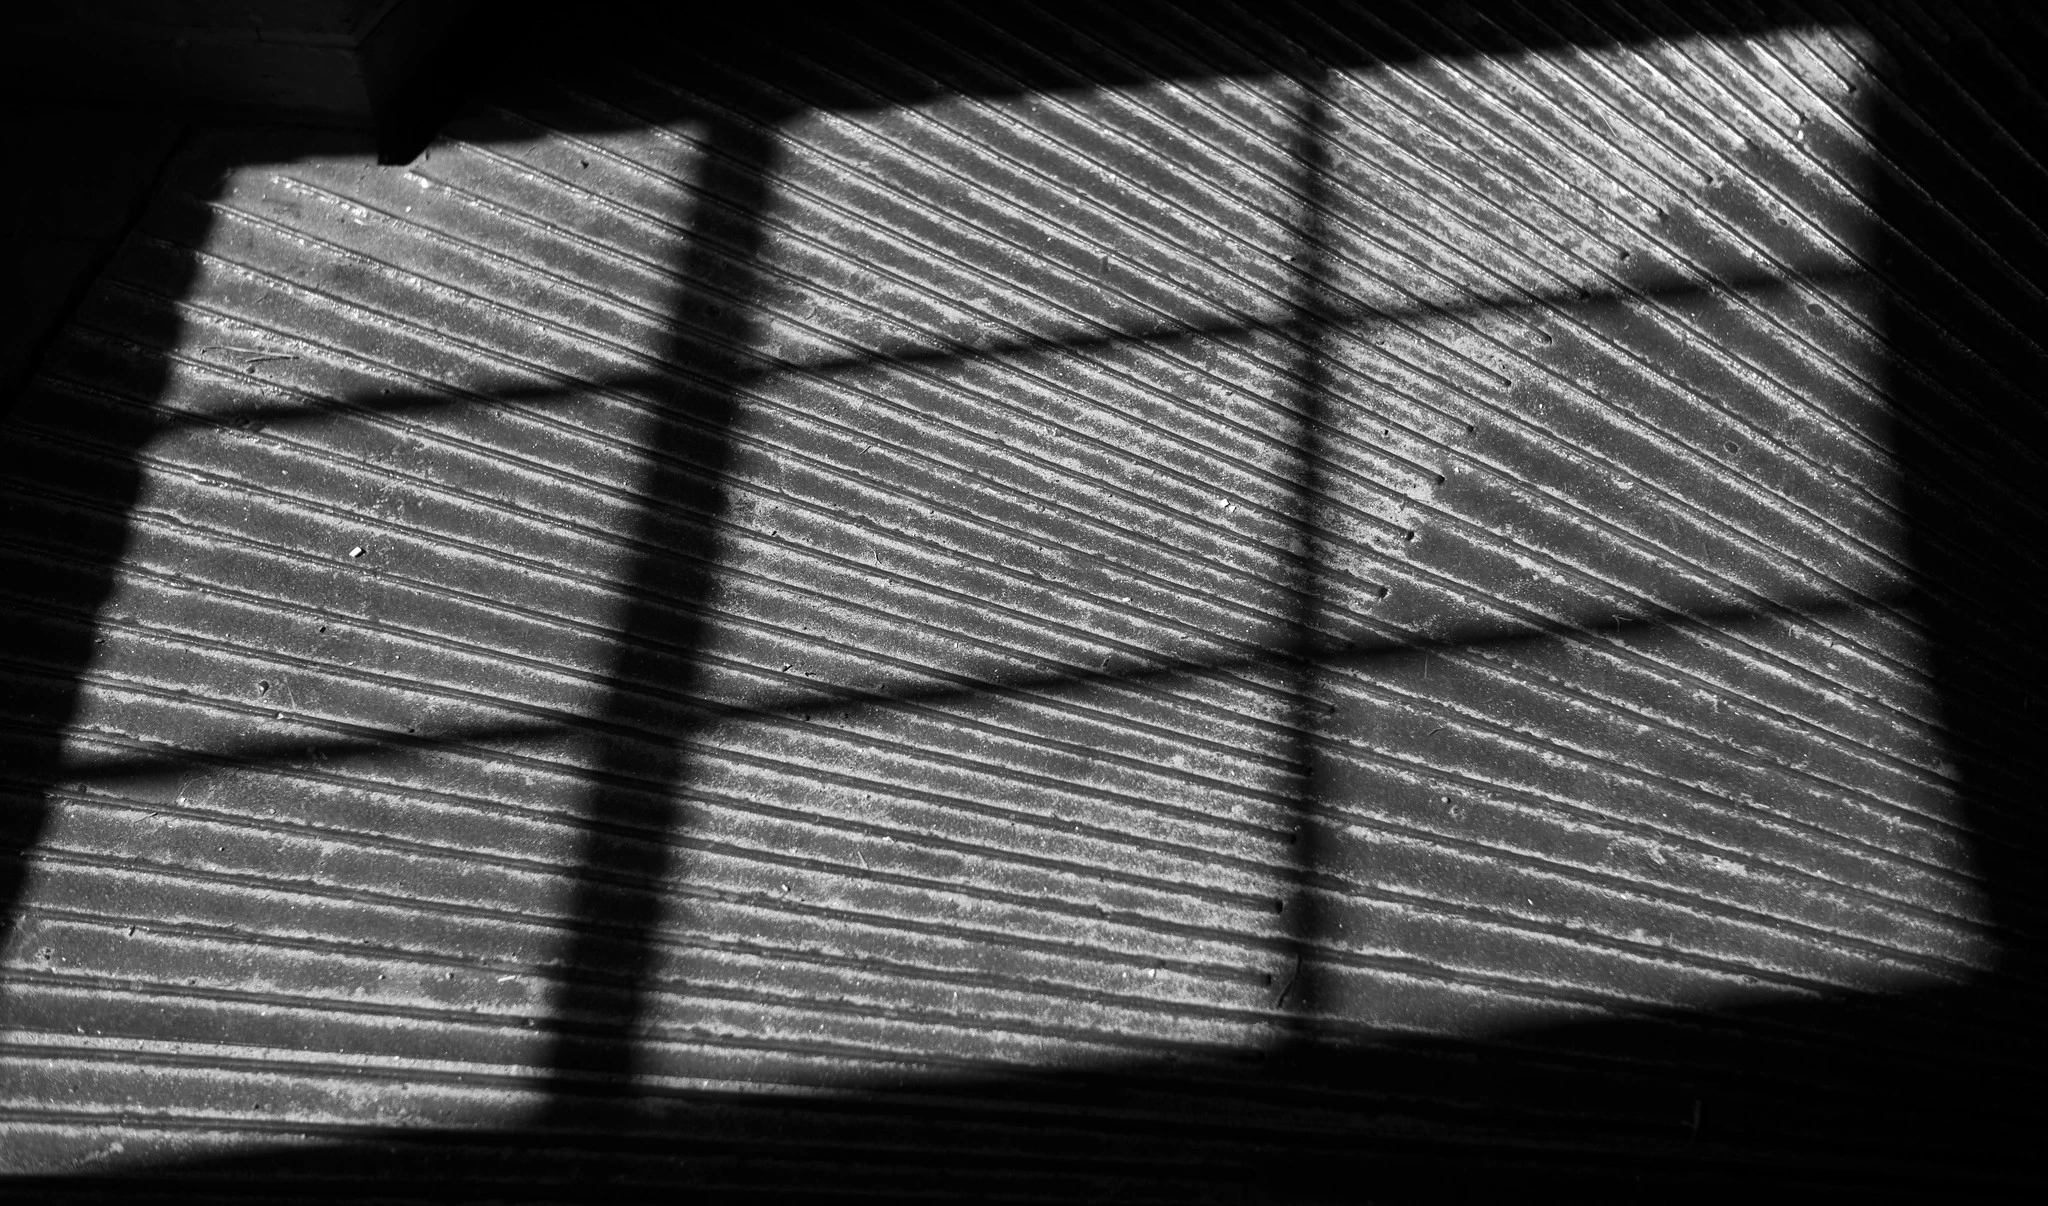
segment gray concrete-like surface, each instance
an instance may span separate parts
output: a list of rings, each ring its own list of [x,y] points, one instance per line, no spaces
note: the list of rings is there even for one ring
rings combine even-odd
[[[2032,1123],[2000,1103],[2031,1066],[2035,646],[2040,450],[2028,166],[1995,114],[2041,110],[1994,27],[1949,23],[1946,59],[1912,59],[1927,17],[1902,5],[1864,22],[1478,6],[1385,19],[1369,7],[1088,15],[1027,5],[813,27],[747,19],[539,49],[406,166],[379,165],[367,139],[302,131],[207,131],[189,140],[136,229],[55,342],[8,428],[4,511],[10,928],[0,952],[0,1114],[11,1169],[67,1193],[568,1200],[609,1191],[1195,1201],[1365,1200],[1548,1185],[2012,1190],[2033,1173],[2001,1162]]]

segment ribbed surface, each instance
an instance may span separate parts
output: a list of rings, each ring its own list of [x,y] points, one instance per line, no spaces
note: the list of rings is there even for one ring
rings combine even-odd
[[[1244,13],[1226,30],[1193,16],[1130,34],[986,35],[972,16],[834,42],[839,58],[658,55],[540,84],[459,124],[409,169],[242,135],[202,144],[102,285],[14,420],[4,603],[23,653],[8,665],[20,808],[47,797],[5,960],[7,1165],[63,1173],[414,1127],[573,1133],[604,1115],[561,1113],[563,1086],[622,1076],[693,1111],[691,1160],[607,1158],[605,1176],[806,1183],[905,1160],[937,1131],[746,1119],[766,1102],[874,1109],[959,1085],[957,1150],[1010,1152],[1020,1194],[1079,1192],[1050,1171],[1132,1116],[1152,1137],[1095,1155],[1088,1177],[1177,1200],[1220,1185],[1175,1144],[1203,1089],[1018,1121],[1017,1077],[1177,1070],[1192,1084],[1234,1082],[1271,1055],[1419,1042],[1965,985],[1992,969],[1988,891],[1957,796],[1957,734],[1944,732],[1917,558],[1941,536],[1909,530],[1883,337],[1868,35],[1821,25],[1655,39],[1614,13],[1560,27],[1561,46],[1374,62],[1353,16],[1308,49]],[[1356,1104],[1365,1082],[1320,1105],[1259,1106],[1260,1138],[1460,1132]],[[1683,1144],[1688,1101],[1549,1106]],[[841,1146],[809,1165],[775,1144],[829,1134]],[[1251,1161],[1227,1131],[1202,1140],[1216,1168]],[[1314,1058],[1256,1082],[1277,1101]],[[53,770],[37,724],[66,725]]]

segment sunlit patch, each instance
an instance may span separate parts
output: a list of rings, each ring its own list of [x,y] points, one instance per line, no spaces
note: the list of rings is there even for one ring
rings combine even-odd
[[[769,120],[726,114],[592,135],[607,103],[584,95],[459,131],[404,175],[337,158],[244,168],[137,245],[54,369],[49,394],[110,426],[59,448],[89,461],[116,430],[141,477],[11,954],[10,1026],[51,1033],[66,1009],[104,1010],[129,1032],[64,1038],[104,1063],[185,1056],[170,1036],[228,1015],[248,1042],[214,1052],[244,1120],[265,1109],[256,1052],[326,1044],[295,1117],[369,1126],[495,1125],[535,1107],[581,1041],[647,1087],[841,1089],[1037,1071],[1239,1061],[1302,1043],[1492,1036],[1531,1026],[1967,983],[1993,960],[1932,676],[1891,437],[1865,102],[1871,48],[1851,32],[1801,28],[1764,36],[879,105]],[[418,1108],[345,1080],[368,1064],[433,1085]]]

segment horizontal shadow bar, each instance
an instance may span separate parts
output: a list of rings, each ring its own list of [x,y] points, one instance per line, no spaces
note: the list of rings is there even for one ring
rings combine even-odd
[[[1164,343],[1174,340],[1278,333],[1295,337],[1311,323],[1321,329],[1352,331],[1431,318],[1454,320],[1481,313],[1547,308],[1609,306],[1695,296],[1703,293],[1751,291],[1797,283],[1819,283],[1864,277],[1860,269],[1827,265],[1783,275],[1759,273],[1703,281],[1677,280],[1632,286],[1625,292],[1536,291],[1521,300],[1481,299],[1458,305],[1420,304],[1412,308],[1387,310],[1338,303],[1301,307],[1284,319],[1269,320],[1234,316],[1141,332],[1112,332],[1066,337],[1026,336],[988,345],[949,344],[927,349],[867,353],[819,362],[775,361],[740,376],[738,389],[785,372],[839,373],[886,365],[924,365],[1034,354],[1079,354],[1126,345]],[[518,386],[486,392],[418,393],[395,398],[327,401],[313,410],[302,406],[237,407],[217,412],[165,414],[158,425],[162,429],[215,425],[248,428],[325,421],[337,411],[396,414],[462,404],[547,403],[572,395],[573,386]],[[680,383],[661,373],[622,374],[586,384],[589,389],[618,392]],[[248,363],[287,357],[255,356]]]
[[[1743,292],[1796,283],[1826,282],[1865,276],[1859,268],[1833,265],[1780,274],[1747,272],[1732,279],[1714,278],[1706,282],[1677,279],[1631,284],[1624,290],[1579,291],[1574,289],[1531,290],[1521,298],[1480,298],[1458,303],[1426,302],[1385,310],[1319,294],[1292,308],[1285,319],[1266,319],[1242,315],[1221,316],[1212,322],[1165,326],[1149,330],[1056,337],[1029,336],[986,344],[946,343],[931,347],[880,352],[830,360],[786,362],[789,370],[830,374],[877,365],[935,363],[955,360],[992,359],[1024,354],[1076,353],[1140,342],[1161,342],[1184,338],[1266,334],[1296,335],[1313,323],[1321,332],[1363,330],[1375,326],[1406,324],[1429,319],[1457,320],[1476,314],[1606,306],[1726,291]]]
[[[1642,616],[1554,624],[1445,639],[1361,642],[1286,641],[1240,657],[1175,660],[1138,668],[1079,672],[1009,680],[974,680],[961,676],[957,682],[921,690],[883,692],[834,687],[770,703],[697,708],[699,727],[738,720],[779,718],[831,708],[937,704],[979,696],[1021,697],[1080,687],[1140,684],[1172,677],[1239,672],[1261,667],[1313,668],[1365,664],[1384,657],[1417,653],[1519,648],[1546,642],[1575,640],[1610,644],[1644,632],[1686,629],[1706,632],[1765,621],[1809,619],[1867,610],[1876,605],[1904,601],[1906,591],[1888,597],[1862,600],[1818,598],[1764,608],[1729,609],[1697,614],[1661,608]],[[153,757],[117,758],[56,768],[49,777],[57,783],[107,783],[146,778],[202,767],[252,768],[304,760],[337,760],[404,752],[456,751],[486,757],[506,756],[490,744],[561,735],[573,727],[561,722],[537,721],[457,729],[443,734],[386,733],[338,722],[312,722],[356,731],[354,736],[328,741],[274,741],[222,752],[185,751]],[[653,740],[654,734],[623,728],[623,734]],[[597,727],[592,721],[573,728]]]

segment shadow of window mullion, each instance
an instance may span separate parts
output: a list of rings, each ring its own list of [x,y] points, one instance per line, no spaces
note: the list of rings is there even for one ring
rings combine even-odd
[[[1323,1002],[1314,959],[1325,925],[1311,888],[1319,863],[1319,779],[1314,737],[1322,717],[1315,693],[1318,670],[1316,633],[1320,631],[1326,537],[1320,528],[1322,429],[1328,418],[1329,371],[1325,360],[1332,309],[1330,294],[1330,193],[1331,115],[1326,86],[1330,72],[1324,69],[1302,74],[1295,159],[1302,174],[1301,240],[1290,321],[1299,369],[1297,378],[1294,543],[1298,553],[1299,588],[1289,593],[1292,608],[1283,638],[1293,667],[1290,765],[1295,794],[1294,847],[1283,911],[1283,932],[1292,950],[1292,972],[1273,1003],[1288,1019],[1280,1054],[1285,1058],[1293,1045],[1311,1046]]]
[[[640,1062],[637,1038],[650,1022],[648,1003],[677,827],[691,772],[685,731],[679,729],[650,757],[647,744],[621,736],[601,736],[590,763],[590,787],[566,916],[570,935],[559,962],[544,1065],[548,1080],[544,1124],[574,1124],[575,1101],[591,1094],[632,1093]],[[637,520],[639,544],[674,540],[664,516],[691,513],[711,517],[690,537],[710,547],[725,507],[725,472],[731,458],[730,430],[740,391],[752,374],[740,353],[750,332],[752,307],[728,305],[730,295],[750,296],[753,263],[761,243],[772,141],[766,126],[708,119],[698,137],[703,171],[695,192],[722,203],[699,206],[681,259],[667,359],[695,361],[702,384],[676,392],[669,412],[651,426],[644,446],[648,500]],[[706,624],[702,607],[714,582],[709,558],[690,560],[642,554],[620,577],[625,597],[619,629],[630,639],[616,647],[595,714],[613,732],[628,732],[640,722],[645,702],[629,663],[644,642],[693,651],[701,648]],[[698,684],[684,680],[670,685],[687,696]],[[695,663],[683,672],[688,681],[702,674]],[[694,474],[679,467],[689,462],[703,467]]]

